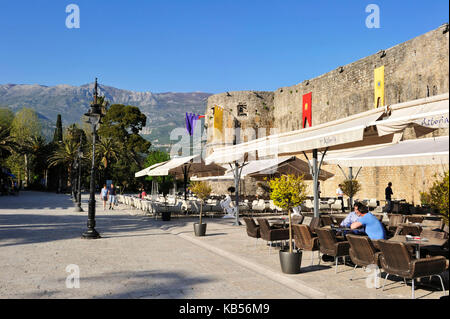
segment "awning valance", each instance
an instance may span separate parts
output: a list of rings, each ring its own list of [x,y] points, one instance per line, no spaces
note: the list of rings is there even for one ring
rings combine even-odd
[[[325,164],[337,164],[348,167],[368,167],[391,166],[424,165],[449,164],[449,136],[429,138],[422,139],[408,140],[386,146],[384,146],[368,151],[344,157],[334,157],[331,155],[325,160]]]
[[[285,174],[304,175],[305,180],[311,180],[312,178],[309,167],[307,162],[301,160],[295,156],[290,156],[288,157],[284,157],[269,159],[250,161],[242,168],[241,178],[250,177],[261,179],[267,176],[274,175]],[[193,181],[207,180],[211,181],[216,180],[216,181],[225,180],[234,180],[234,169],[229,169],[225,174],[220,176],[200,177],[192,178]],[[320,180],[325,180],[332,177],[334,174],[321,170],[319,177]]]
[[[391,107],[390,116],[371,124],[376,125],[379,136],[391,134],[402,131],[409,126],[413,126],[416,130],[416,135],[418,136],[426,134],[438,128],[449,128],[449,93],[439,95],[416,100],[410,102],[398,104]]]

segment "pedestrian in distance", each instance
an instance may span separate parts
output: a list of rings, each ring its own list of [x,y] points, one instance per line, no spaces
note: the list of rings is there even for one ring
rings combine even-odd
[[[390,182],[389,181],[388,185],[385,190],[386,208],[386,212],[389,213],[391,213],[393,208],[392,205],[392,197],[393,193],[392,188],[392,183]]]
[[[345,213],[344,200],[343,195],[344,197],[344,193],[342,189],[342,184],[339,184],[337,189],[336,191],[336,195],[338,200],[341,200],[341,207],[342,213]]]
[[[109,199],[109,209],[111,210],[115,209],[114,208],[116,197],[116,189],[114,185],[112,183],[108,191]]]
[[[103,209],[106,210],[106,204],[108,200],[108,191],[107,186],[105,183],[104,186],[101,190],[101,196],[103,203]]]

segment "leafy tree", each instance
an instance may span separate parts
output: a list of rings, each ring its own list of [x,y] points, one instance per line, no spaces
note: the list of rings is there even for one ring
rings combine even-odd
[[[10,108],[6,107],[0,107],[0,128],[1,128],[9,130],[11,125],[14,118],[14,113]]]
[[[29,177],[30,173],[29,169],[30,165],[31,143],[32,139],[41,136],[41,125],[38,117],[35,111],[29,108],[23,108],[18,112],[17,112],[11,124],[11,129],[10,133],[19,147],[16,150],[17,153],[23,156],[23,165],[25,176],[26,185],[28,186],[29,182]],[[21,175],[19,173],[19,178]]]
[[[307,186],[305,182],[303,176],[296,176],[291,174],[289,175],[282,175],[281,177],[269,180],[269,185],[271,189],[270,197],[273,201],[275,205],[279,207],[288,211],[289,219],[289,252],[292,253],[292,229],[291,210],[295,207],[299,206],[306,198],[306,192]]]
[[[201,203],[200,204],[199,224],[202,224],[202,207],[205,200],[211,193],[212,189],[206,182],[200,181],[198,182],[193,182],[190,187],[189,189],[199,198]]]
[[[161,150],[154,149],[150,151],[150,152],[147,156],[146,160],[145,161],[145,167],[149,167],[155,164],[164,162],[170,160],[170,154]],[[147,181],[151,181],[155,180],[156,182],[161,183],[167,179],[162,180],[164,176],[148,176],[144,179]],[[169,176],[170,180],[172,179]]]
[[[107,110],[98,131],[99,140],[109,144],[108,149],[107,156],[103,156],[103,162],[107,163],[108,171],[111,175],[109,177],[119,182],[123,185],[131,186],[136,185],[136,180],[133,173],[138,170],[143,166],[150,147],[151,143],[139,135],[140,130],[146,125],[146,116],[140,112],[139,108],[134,106],[127,106],[119,104],[112,104]],[[111,150],[111,146],[115,146],[115,150]]]
[[[353,179],[346,179],[348,180],[344,180],[342,184],[342,190],[344,194],[350,198],[350,207],[352,207],[353,203],[353,198],[361,189],[361,185],[357,180]]]

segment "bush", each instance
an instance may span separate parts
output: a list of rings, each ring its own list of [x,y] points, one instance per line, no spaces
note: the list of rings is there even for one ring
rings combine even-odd
[[[269,185],[271,189],[270,197],[273,201],[275,205],[283,209],[288,210],[289,216],[289,250],[292,254],[292,229],[291,210],[295,207],[300,206],[302,202],[306,199],[306,192],[307,186],[305,182],[303,176],[288,175],[284,175],[279,178],[269,180]]]

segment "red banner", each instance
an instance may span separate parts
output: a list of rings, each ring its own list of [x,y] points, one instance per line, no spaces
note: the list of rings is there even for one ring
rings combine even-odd
[[[306,122],[308,122],[308,123],[311,128],[312,124],[312,92],[306,93],[308,94],[303,95],[302,114],[302,128],[306,128]]]

